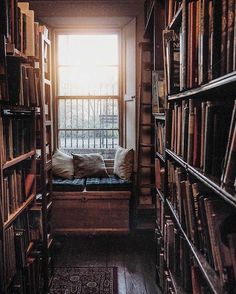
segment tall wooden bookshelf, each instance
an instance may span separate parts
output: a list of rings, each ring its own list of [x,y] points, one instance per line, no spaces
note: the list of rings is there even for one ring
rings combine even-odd
[[[136,214],[136,229],[153,229],[154,225],[154,206],[153,202],[154,180],[154,169],[153,156],[154,152],[153,131],[154,121],[152,115],[151,83],[153,64],[153,46],[152,42],[142,42],[139,44],[140,50],[140,82],[139,105],[137,113],[138,125],[138,133],[137,156],[138,154],[137,163],[137,192],[138,196]]]
[[[235,67],[236,53],[234,36],[236,31],[235,22],[235,1],[189,1],[165,1],[165,17],[163,35],[163,68],[165,75],[165,91],[166,105],[165,116],[158,113],[154,114],[156,118],[157,137],[164,138],[161,148],[165,153],[160,152],[159,139],[156,154],[156,262],[157,282],[162,289],[162,293],[235,293],[236,285],[235,220],[236,210],[235,189],[236,163],[234,155],[236,142],[235,113],[236,109],[235,102],[236,78]],[[145,31],[153,34],[157,28],[156,24],[151,20],[153,16],[152,8],[158,1],[146,1],[147,22]],[[164,127],[164,136],[157,129]]]
[[[51,78],[51,43],[49,39],[49,34],[48,29],[44,26],[40,26],[39,39],[39,67],[41,79],[41,91],[40,110],[38,115],[37,146],[40,155],[37,160],[39,173],[38,174],[38,196],[42,202],[43,239],[43,249],[44,255],[43,262],[44,284],[44,290],[47,291],[50,283],[53,269],[53,254],[52,249],[53,239],[50,224],[52,208],[52,150],[53,146],[52,137],[52,101]]]
[[[138,158],[138,174],[137,183],[138,189],[137,224],[137,228],[150,229],[154,230],[155,224],[155,213],[156,191],[155,179],[156,157],[158,156],[156,140],[156,127],[159,120],[163,123],[165,120],[165,109],[164,105],[157,105],[156,91],[161,91],[164,76],[163,73],[163,59],[161,58],[162,54],[162,31],[164,27],[164,1],[155,1],[145,1],[145,31],[143,37],[145,41],[140,44],[141,57],[140,60],[141,68],[139,105],[137,117],[138,117],[138,144],[137,148]],[[157,78],[156,82],[159,83],[159,90],[153,86],[153,78]]]
[[[51,245],[49,238],[50,231],[48,219],[51,202],[46,202],[50,195],[50,187],[47,193],[38,193],[51,186],[51,175],[46,179],[42,178],[42,182],[38,183],[38,168],[40,174],[47,171],[50,175],[50,157],[52,145],[51,137],[51,126],[48,131],[50,135],[46,135],[46,128],[37,128],[51,123],[45,123],[44,109],[41,103],[46,94],[43,88],[45,81],[41,71],[47,59],[39,55],[39,37],[40,29],[39,24],[34,22],[34,13],[28,8],[30,4],[11,0],[1,2],[0,21],[1,25],[0,48],[0,193],[0,293],[40,293],[48,287],[49,274],[48,269]],[[36,135],[42,138],[42,142],[50,142],[50,151],[47,159],[43,160],[42,167],[38,167],[38,146],[36,146]],[[40,156],[44,159],[48,150],[43,143]],[[40,67],[40,60],[43,60]]]

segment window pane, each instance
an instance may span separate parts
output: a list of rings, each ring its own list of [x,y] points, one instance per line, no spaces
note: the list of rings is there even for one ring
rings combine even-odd
[[[92,66],[103,65],[118,65],[118,36],[113,34],[114,35],[79,35],[58,35],[58,65],[68,65],[75,66],[73,65],[85,66],[94,65]]]
[[[91,98],[89,99],[86,98],[82,99],[59,99],[58,103],[59,121],[59,132],[58,136],[59,142],[59,148],[70,150],[70,152],[80,152],[82,148],[83,150],[91,149],[96,150],[110,148],[117,148],[119,141],[119,134],[118,103],[118,99],[95,99]]]
[[[87,68],[79,67],[59,67],[59,87],[58,91],[60,96],[81,96],[85,95],[89,96],[94,95],[118,95],[118,67],[106,67],[103,66],[99,67],[85,67]]]

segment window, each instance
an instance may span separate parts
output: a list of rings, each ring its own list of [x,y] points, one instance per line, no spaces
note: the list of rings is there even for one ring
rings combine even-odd
[[[114,149],[119,143],[119,61],[118,38],[118,34],[87,35],[81,34],[59,34],[58,39],[57,86],[58,95],[57,99],[58,107],[58,147],[68,152],[101,152],[106,158],[114,156]]]

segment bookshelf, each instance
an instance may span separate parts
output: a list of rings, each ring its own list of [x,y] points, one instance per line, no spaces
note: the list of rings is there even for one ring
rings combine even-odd
[[[145,41],[140,44],[141,55],[140,60],[141,65],[140,70],[141,73],[140,82],[139,105],[137,109],[138,125],[138,143],[137,150],[138,158],[137,163],[138,167],[137,174],[137,183],[138,201],[136,218],[138,223],[136,228],[153,229],[155,226],[155,185],[154,171],[156,166],[155,161],[155,153],[163,160],[163,155],[157,153],[157,141],[155,138],[155,131],[157,128],[157,121],[160,121],[162,125],[165,120],[164,106],[163,103],[164,102],[162,93],[163,89],[163,81],[164,77],[163,68],[163,62],[158,56],[162,55],[162,42],[160,42],[162,34],[162,29],[164,18],[164,2],[160,4],[158,1],[145,1],[145,31],[143,36]],[[153,97],[153,91],[159,92],[156,95],[156,101]],[[154,89],[152,80],[156,79],[155,89]],[[155,26],[156,30],[152,30]],[[155,116],[151,114],[155,112]]]
[[[50,200],[51,174],[51,154],[52,150],[51,129],[51,104],[50,88],[46,88],[50,84],[49,67],[45,70],[45,64],[49,62],[50,47],[48,51],[48,57],[45,57],[44,39],[49,47],[51,42],[45,36],[47,29],[34,21],[34,12],[29,9],[29,4],[25,2],[19,2],[15,0],[1,1],[0,21],[1,25],[0,46],[0,193],[1,201],[0,214],[0,293],[37,293],[46,291],[49,281],[49,269],[52,269],[52,237],[50,233],[49,217],[52,205]],[[42,141],[40,157],[38,160],[38,136]],[[50,105],[45,112],[46,104]],[[46,142],[50,145],[46,149]],[[47,76],[45,81],[45,71]],[[39,38],[40,34],[44,36]],[[48,176],[46,181],[46,172]],[[37,163],[41,160],[41,164]]]
[[[49,30],[44,26],[39,26],[39,68],[41,79],[41,97],[39,111],[37,118],[37,137],[36,144],[38,154],[37,163],[37,171],[38,169],[37,178],[38,179],[37,186],[37,196],[40,203],[41,201],[43,234],[42,238],[44,255],[43,262],[44,284],[44,291],[48,292],[48,289],[52,275],[53,269],[53,251],[52,253],[53,238],[51,232],[50,224],[52,208],[52,142],[52,110],[51,71],[51,43],[49,39]]]
[[[155,173],[156,179],[156,227],[155,231],[156,249],[156,264],[157,282],[163,293],[234,293],[236,286],[235,231],[234,227],[236,210],[235,189],[236,163],[233,155],[235,148],[235,88],[235,62],[236,58],[235,41],[232,37],[235,33],[235,1],[178,1],[170,0],[165,2],[165,18],[163,32],[163,66],[157,70],[164,70],[164,81],[165,87],[164,94],[165,100],[164,115],[154,109],[156,141],[155,159],[156,165]],[[155,32],[158,28],[153,20],[155,3],[146,0],[151,15],[146,16],[145,35],[155,36]],[[155,87],[155,78],[151,85]],[[159,129],[163,126],[163,134]],[[164,146],[160,146],[161,139]]]

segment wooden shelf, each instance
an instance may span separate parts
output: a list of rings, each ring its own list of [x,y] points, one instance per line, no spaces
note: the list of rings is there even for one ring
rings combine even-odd
[[[156,146],[154,144],[140,143],[140,146],[143,148],[153,148]]]
[[[18,216],[22,213],[35,198],[35,193],[34,193],[32,194],[31,194],[23,204],[12,214],[10,216],[6,222],[5,221],[3,226],[5,230],[6,229],[7,229]]]
[[[233,206],[236,207],[236,201],[235,197],[222,188],[220,186],[217,182],[214,181],[210,178],[205,175],[200,171],[187,163],[180,157],[175,154],[175,153],[168,149],[166,149],[166,154],[171,157],[171,159],[175,160],[177,162],[188,172],[194,177],[204,184],[222,198],[228,203]]]
[[[48,213],[51,208],[52,206],[52,201],[50,201],[47,205],[47,208],[46,209]]]
[[[48,250],[51,246],[53,241],[53,238],[50,236],[48,239],[47,244],[47,245]]]
[[[165,159],[163,155],[158,152],[156,152],[156,156],[160,161],[161,159],[162,163],[165,163]]]
[[[50,46],[51,45],[51,41],[43,35],[42,34],[42,38],[45,43]]]
[[[4,170],[17,164],[33,156],[34,154],[35,156],[35,150],[33,150],[29,152],[19,156],[3,164],[3,170]]]
[[[173,18],[171,22],[168,26],[169,31],[170,30],[175,29],[180,25],[182,18],[182,14],[183,6],[181,5],[180,7]]]
[[[165,198],[163,193],[157,188],[156,189],[156,194],[159,198],[161,201],[165,202]]]
[[[198,265],[198,266],[210,288],[214,294],[223,294],[224,292],[219,282],[219,277],[216,273],[210,266],[207,262],[205,258],[195,247],[192,243],[187,236],[180,223],[177,215],[172,205],[168,199],[167,198],[166,202],[170,211],[179,230],[183,236],[188,246]]]
[[[52,125],[52,121],[50,120],[46,120],[45,123],[46,128],[47,127]]]
[[[28,57],[23,53],[17,49],[16,49],[14,44],[8,43],[7,46],[7,55],[15,56],[21,58],[23,62],[27,62],[28,61]]]
[[[139,167],[142,168],[147,168],[152,169],[156,167],[154,166],[156,165],[147,163],[145,164],[146,163],[141,164],[143,163],[139,164]]]
[[[44,83],[49,86],[51,86],[51,81],[47,80],[49,79],[44,79]]]
[[[34,115],[35,111],[35,109],[34,107],[30,107],[22,105],[5,105],[1,107],[2,115],[4,116],[21,115],[21,116],[24,115],[30,116],[28,115]]]
[[[153,113],[153,115],[156,120],[160,120],[165,121],[166,119],[165,113],[161,113],[163,112],[159,113]]]
[[[235,87],[232,87],[236,85],[236,72],[232,72],[228,74],[213,80],[208,83],[198,87],[178,93],[179,94],[169,95],[168,97],[168,101],[172,101],[173,100],[190,98],[197,97],[203,94],[211,92],[211,96],[213,97],[217,94],[218,98],[220,96],[223,98],[221,93],[225,93],[229,92],[233,95],[235,95]],[[223,92],[220,91],[222,88]]]

